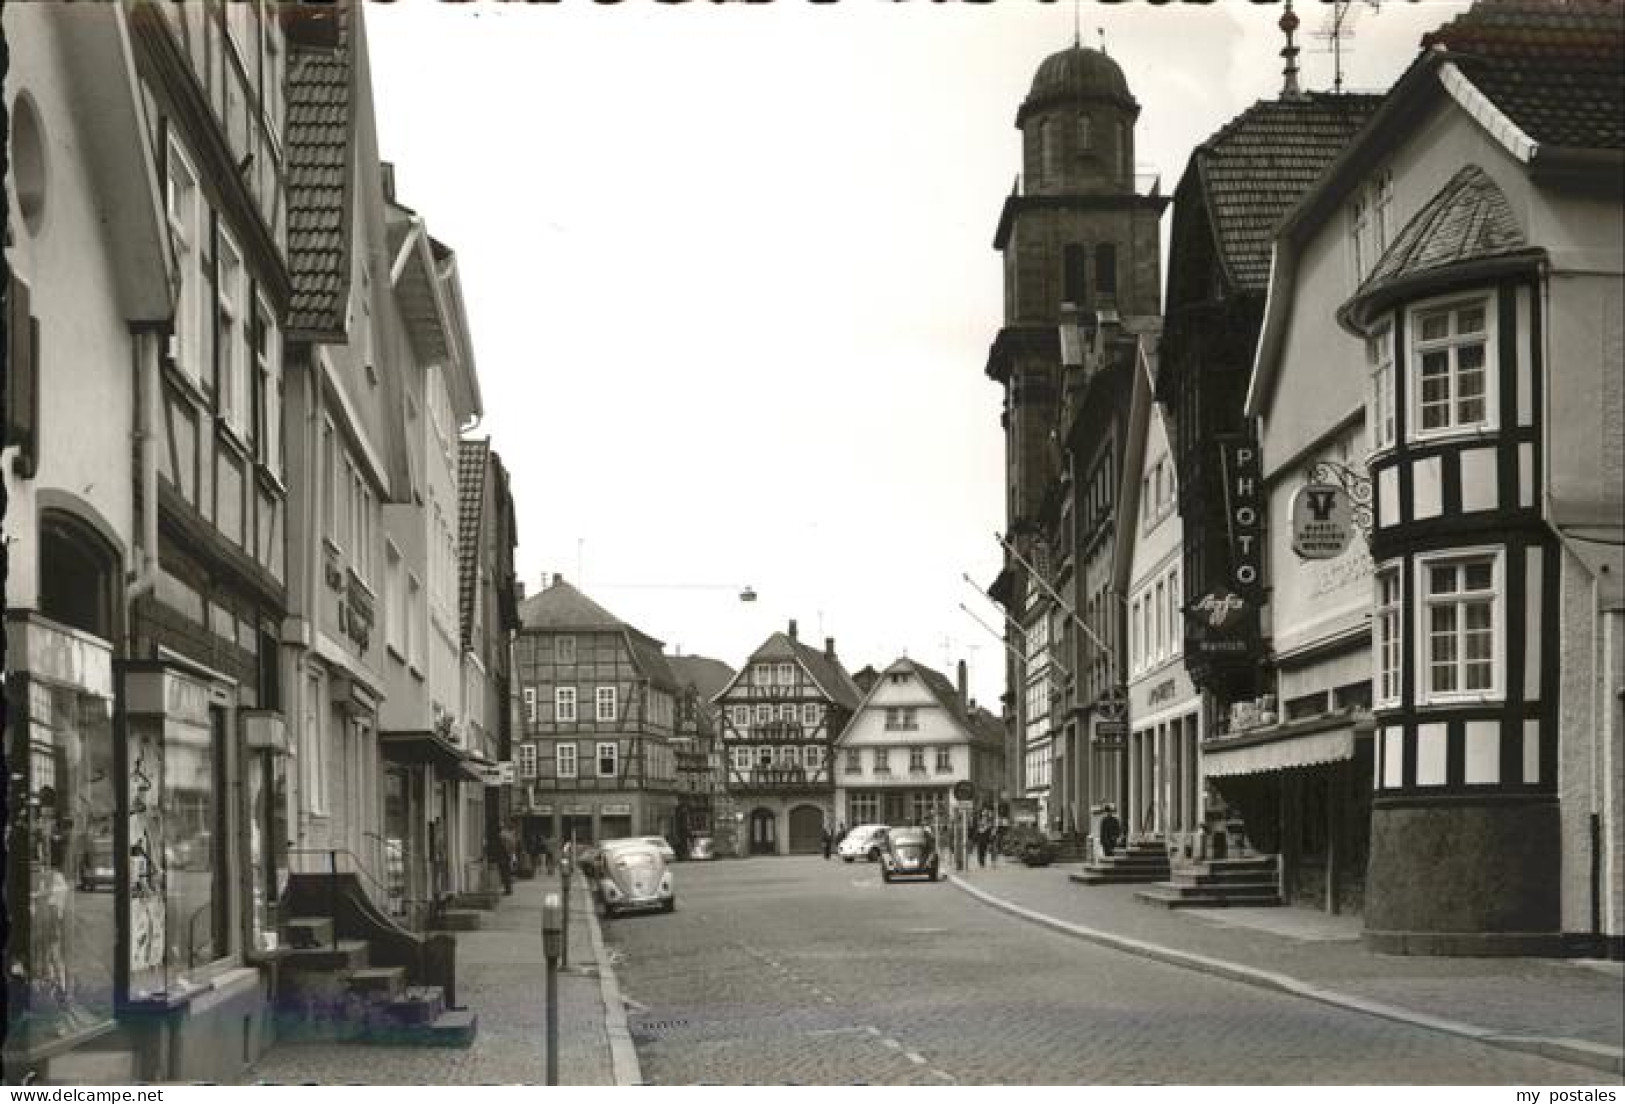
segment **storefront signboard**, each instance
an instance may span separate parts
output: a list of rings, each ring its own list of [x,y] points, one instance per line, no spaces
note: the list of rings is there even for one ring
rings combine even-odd
[[[1309,483],[1297,490],[1291,504],[1292,550],[1302,560],[1324,560],[1338,558],[1348,548],[1354,529],[1352,499],[1343,488],[1331,484]]]

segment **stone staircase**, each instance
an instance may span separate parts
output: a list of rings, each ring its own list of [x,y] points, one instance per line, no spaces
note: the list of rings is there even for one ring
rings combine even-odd
[[[1060,864],[1076,864],[1083,863],[1088,857],[1088,838],[1073,832],[1057,839],[1058,850],[1054,862]]]
[[[1274,856],[1259,856],[1206,861],[1178,870],[1167,880],[1135,893],[1136,898],[1146,904],[1167,908],[1267,907],[1282,905]]]
[[[1154,883],[1166,880],[1170,875],[1170,864],[1166,844],[1160,840],[1133,843],[1109,856],[1103,856],[1085,865],[1083,869],[1070,875],[1071,881],[1085,885]]]
[[[335,936],[334,921],[325,917],[290,918],[281,925],[283,947],[276,1000],[278,1037],[284,1041],[339,1041],[394,1045],[439,1046],[469,1046],[477,1032],[477,1016],[470,1010],[449,1008],[442,985],[408,985],[408,969],[401,965],[372,965],[369,941]]]

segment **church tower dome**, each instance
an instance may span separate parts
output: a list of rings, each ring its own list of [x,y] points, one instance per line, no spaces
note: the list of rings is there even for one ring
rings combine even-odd
[[[1025,191],[1033,195],[1132,193],[1134,186],[1134,126],[1140,110],[1117,63],[1102,51],[1076,45],[1049,56],[1039,65],[1028,93],[1017,112],[1016,126],[1023,131]]]

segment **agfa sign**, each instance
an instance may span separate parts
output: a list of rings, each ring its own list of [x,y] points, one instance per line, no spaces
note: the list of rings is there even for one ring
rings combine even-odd
[[[1350,542],[1353,530],[1353,506],[1351,498],[1343,488],[1331,484],[1311,483],[1300,488],[1294,496],[1291,507],[1292,549],[1303,560],[1333,559],[1343,554]]]

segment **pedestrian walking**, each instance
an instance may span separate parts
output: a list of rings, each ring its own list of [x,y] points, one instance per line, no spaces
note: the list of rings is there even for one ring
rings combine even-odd
[[[1112,856],[1121,837],[1121,824],[1116,816],[1112,805],[1108,804],[1104,808],[1104,813],[1099,826],[1099,833],[1102,852],[1107,857]]]
[[[973,838],[979,868],[986,868],[989,829],[982,825],[978,825],[973,834]]]
[[[834,843],[834,838],[833,833],[827,825],[822,829],[822,851],[823,857],[826,862],[830,860]]]
[[[513,855],[511,838],[512,834],[505,827],[492,838],[489,848],[489,859],[496,867],[503,886],[504,895],[512,895],[513,869]]]

